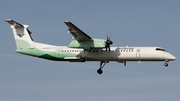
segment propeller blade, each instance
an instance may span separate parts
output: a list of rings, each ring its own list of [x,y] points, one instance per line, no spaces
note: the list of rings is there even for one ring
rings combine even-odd
[[[108,46],[109,52],[110,53],[111,49],[110,51],[110,46]]]
[[[110,33],[109,39],[110,41],[111,35]]]
[[[107,41],[108,39],[108,33],[107,35]]]
[[[107,45],[105,47],[107,52]]]

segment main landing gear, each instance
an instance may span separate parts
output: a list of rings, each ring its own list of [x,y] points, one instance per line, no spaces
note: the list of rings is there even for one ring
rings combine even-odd
[[[81,58],[80,56],[80,61],[83,62],[85,62],[85,58],[83,57],[89,52],[87,51],[83,51]]]
[[[110,61],[101,61],[100,63],[100,67],[97,71],[98,74],[102,74],[103,73],[102,69],[105,65],[105,64],[109,62]]]

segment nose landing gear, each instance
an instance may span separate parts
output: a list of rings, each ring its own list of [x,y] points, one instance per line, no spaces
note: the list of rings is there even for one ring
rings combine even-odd
[[[165,65],[167,68],[168,64],[169,63],[164,63],[164,67]]]
[[[166,67],[168,66],[168,62],[170,61],[166,60],[164,64],[165,68]]]

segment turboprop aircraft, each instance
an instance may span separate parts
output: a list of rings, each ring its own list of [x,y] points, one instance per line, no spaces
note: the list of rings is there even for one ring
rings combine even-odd
[[[164,65],[168,67],[168,62],[176,59],[176,57],[171,54],[164,49],[159,47],[127,47],[129,46],[121,47],[110,47],[110,45],[114,43],[110,40],[110,36],[107,36],[107,39],[99,39],[93,38],[88,35],[81,30],[72,23],[68,21],[63,22],[68,26],[69,34],[70,32],[75,39],[75,40],[71,41],[67,46],[58,46],[46,44],[42,43],[34,42],[31,36],[32,33],[28,30],[29,25],[21,24],[11,19],[6,19],[6,21],[10,24],[13,31],[14,36],[17,48],[15,51],[19,53],[27,55],[45,59],[56,61],[60,61],[79,62],[94,61],[98,61],[100,62],[100,66],[98,70],[97,71],[98,74],[102,74],[103,72],[102,70],[106,63],[108,63],[111,61],[115,61],[120,63],[124,63],[125,67],[127,61],[139,61],[137,62],[144,61],[165,61]]]

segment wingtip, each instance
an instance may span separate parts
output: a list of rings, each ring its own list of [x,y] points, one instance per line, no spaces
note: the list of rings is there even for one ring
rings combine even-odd
[[[6,22],[12,21],[12,19],[5,19]]]
[[[64,21],[64,23],[72,23],[69,21]]]

